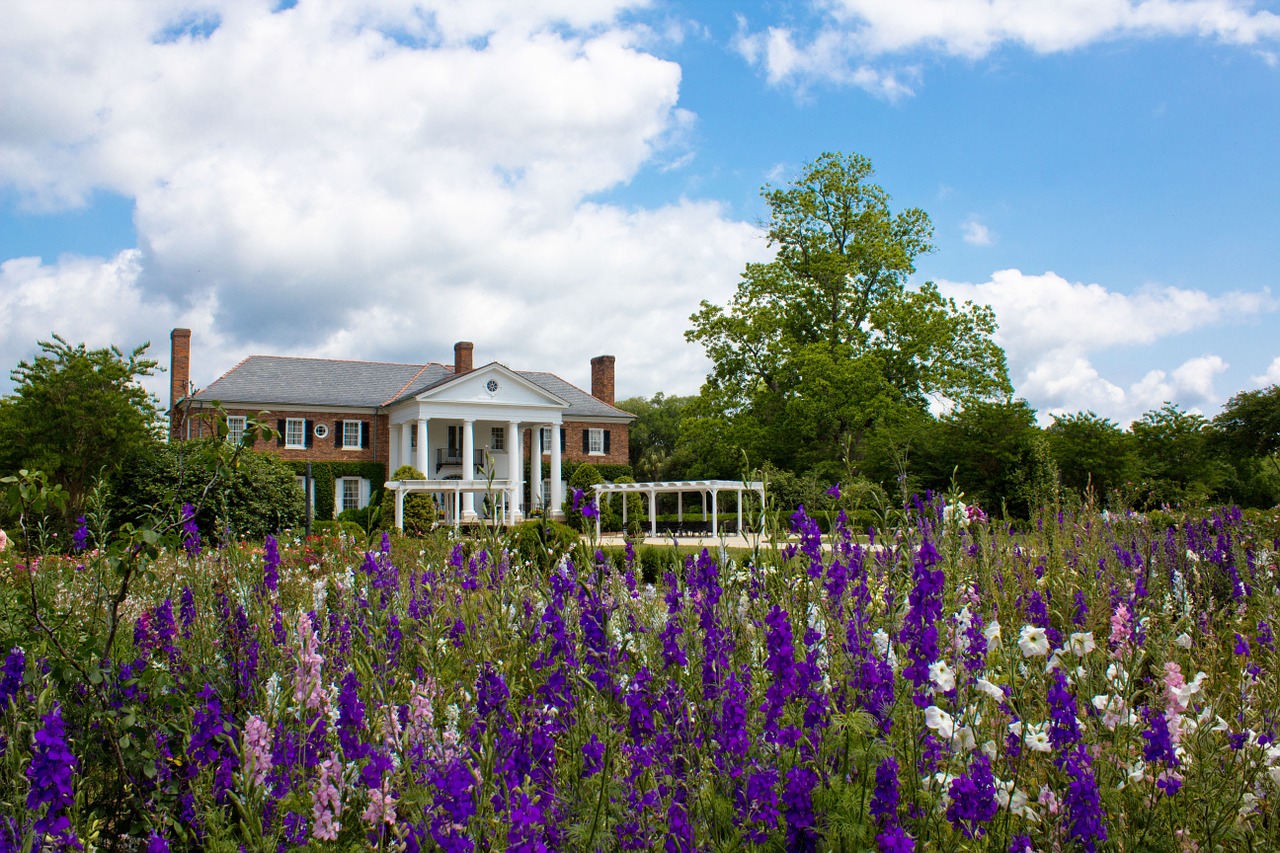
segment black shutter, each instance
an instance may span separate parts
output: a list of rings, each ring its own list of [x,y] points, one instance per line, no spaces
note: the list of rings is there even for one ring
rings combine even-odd
[[[588,454],[590,450],[590,441],[589,439],[590,429],[583,429],[582,434],[582,450],[584,454]]]
[[[344,435],[343,422],[342,420],[335,420],[333,430],[334,438],[334,447],[340,450],[343,446]]]
[[[559,431],[560,450],[562,454],[565,452],[566,442],[566,430],[562,427]]]
[[[277,429],[279,434],[277,440],[277,446],[284,446],[285,442],[286,422],[283,418],[277,421]]]
[[[370,445],[370,435],[369,422],[362,421],[360,424],[361,434],[361,445],[362,449],[368,449]]]
[[[311,448],[313,445],[313,429],[314,421],[307,419],[309,420],[304,420],[304,444],[307,448]]]
[[[603,451],[607,456],[610,452],[610,430],[603,430]]]

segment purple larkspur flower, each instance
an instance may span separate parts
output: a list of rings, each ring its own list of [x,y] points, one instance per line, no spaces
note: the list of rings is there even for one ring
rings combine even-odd
[[[81,515],[76,520],[78,527],[73,533],[73,547],[75,551],[82,551],[87,547],[89,534],[86,521],[85,516]]]
[[[603,759],[605,752],[605,744],[599,740],[595,733],[592,733],[588,741],[582,746],[582,752],[584,759],[583,763],[582,778],[589,778],[600,772],[603,767]]]
[[[199,528],[195,521],[195,507],[189,503],[184,503],[181,510],[183,539],[183,548],[189,556],[197,556],[201,550],[201,544]]]
[[[281,560],[277,541],[274,536],[268,534],[265,539],[264,550],[264,586],[273,593],[278,590],[279,575],[278,570]]]
[[[26,769],[26,775],[30,785],[26,801],[26,808],[38,814],[32,825],[37,837],[47,835],[57,837],[62,845],[81,849],[67,813],[74,800],[72,778],[80,763],[67,744],[65,726],[59,705],[55,704],[50,712],[42,717],[43,725],[35,734],[31,760]],[[39,814],[41,806],[45,807],[43,814]]]
[[[987,756],[979,753],[974,759],[967,773],[953,780],[948,790],[950,802],[946,811],[947,819],[969,839],[984,835],[985,829],[982,825],[992,820],[998,812],[994,779]]]
[[[25,668],[25,654],[22,648],[14,646],[7,655],[0,673],[0,711],[6,709],[10,702],[18,699],[23,683]]]

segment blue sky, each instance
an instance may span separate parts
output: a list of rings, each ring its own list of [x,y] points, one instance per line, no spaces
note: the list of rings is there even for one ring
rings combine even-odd
[[[286,9],[269,0],[13,3],[0,14],[0,361],[11,367],[54,332],[95,345],[153,343],[152,354],[167,366],[169,328],[193,328],[193,380],[203,387],[251,352],[402,361],[449,360],[454,340],[474,340],[477,360],[552,371],[586,385],[591,355],[617,355],[619,395],[695,392],[708,366],[700,350],[682,339],[698,300],[727,301],[745,262],[763,259],[761,184],[783,183],[824,150],[867,154],[896,207],[919,206],[933,218],[937,251],[921,260],[917,280],[995,307],[1017,392],[1048,417],[1088,408],[1125,424],[1168,399],[1211,416],[1232,393],[1280,381],[1280,165],[1280,5],[1242,0],[824,0],[814,3],[545,0],[506,3],[301,1]],[[151,385],[166,403],[166,377]]]

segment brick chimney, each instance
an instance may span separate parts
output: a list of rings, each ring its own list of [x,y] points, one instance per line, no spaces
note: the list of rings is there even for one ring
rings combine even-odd
[[[591,359],[591,396],[611,406],[615,404],[615,357],[611,355],[601,355]]]
[[[184,328],[176,328],[171,331],[171,388],[170,411],[182,399],[188,395],[190,386],[190,350],[191,330]]]
[[[474,346],[472,342],[464,341],[455,342],[454,371],[456,376],[471,372],[473,369],[473,354]]]

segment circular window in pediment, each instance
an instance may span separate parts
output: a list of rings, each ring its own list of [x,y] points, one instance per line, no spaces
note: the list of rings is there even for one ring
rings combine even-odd
[[[327,437],[329,433],[329,429],[326,423],[316,423],[314,427],[314,435],[318,438],[323,439]]]
[[[485,386],[486,390],[491,394],[496,394],[499,388],[499,382],[495,379],[489,379]]]

